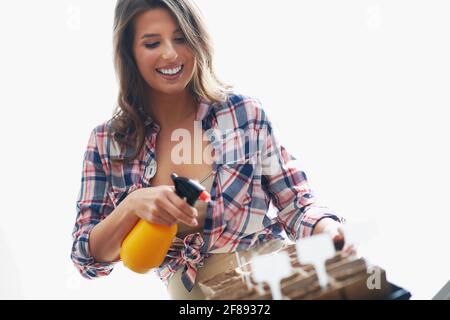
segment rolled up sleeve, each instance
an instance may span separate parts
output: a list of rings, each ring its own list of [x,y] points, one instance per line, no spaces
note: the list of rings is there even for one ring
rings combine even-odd
[[[82,171],[81,185],[76,206],[77,215],[75,225],[72,234],[73,242],[71,254],[71,258],[76,267],[83,277],[90,279],[108,275],[113,269],[114,263],[97,262],[92,256],[89,249],[89,239],[92,229],[103,219],[112,212],[113,206],[109,201],[107,176],[100,155],[96,135],[96,130],[94,129],[91,134],[84,156]]]
[[[281,223],[289,239],[293,241],[312,235],[315,225],[321,220],[325,218],[330,218],[339,222],[344,222],[344,218],[339,216],[328,208],[319,204],[311,189],[308,184],[307,176],[294,162],[295,158],[287,152],[285,148],[280,145],[273,132],[272,125],[265,115],[266,129],[261,131],[262,135],[260,138],[263,146],[262,151],[262,177],[263,185],[272,202],[278,211],[276,219]]]

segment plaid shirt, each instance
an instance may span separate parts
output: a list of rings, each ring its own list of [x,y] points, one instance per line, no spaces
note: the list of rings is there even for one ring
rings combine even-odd
[[[175,239],[163,263],[156,271],[158,275],[165,283],[180,267],[184,268],[181,279],[188,290],[192,290],[197,270],[210,254],[245,250],[273,238],[283,238],[283,229],[291,241],[311,235],[313,228],[318,221],[326,217],[339,221],[344,220],[318,204],[308,184],[305,173],[293,164],[294,159],[279,143],[274,135],[272,126],[261,106],[259,100],[234,93],[229,95],[227,101],[222,103],[208,103],[202,99],[195,119],[200,122],[217,156],[213,166],[214,179],[211,192],[211,201],[207,209],[203,236],[198,233]],[[115,263],[96,262],[90,253],[88,243],[90,233],[94,226],[111,213],[118,204],[131,192],[140,188],[150,187],[156,168],[156,138],[160,128],[152,119],[147,119],[145,144],[137,159],[125,164],[115,161],[131,154],[130,148],[121,148],[110,136],[110,121],[95,128],[90,137],[84,158],[80,193],[77,203],[77,216],[73,234],[73,244],[71,258],[82,275],[89,278],[107,275],[111,272]],[[276,207],[276,214],[269,216],[270,202]]]

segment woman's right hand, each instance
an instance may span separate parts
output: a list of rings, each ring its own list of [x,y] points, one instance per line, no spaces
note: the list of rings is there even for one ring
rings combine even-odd
[[[197,226],[198,222],[196,218],[198,214],[197,210],[188,204],[185,200],[180,198],[175,192],[175,188],[173,186],[164,185],[138,189],[129,194],[124,200],[129,208],[130,211],[140,218],[146,221],[162,225],[170,226],[177,223],[180,221],[191,226]]]

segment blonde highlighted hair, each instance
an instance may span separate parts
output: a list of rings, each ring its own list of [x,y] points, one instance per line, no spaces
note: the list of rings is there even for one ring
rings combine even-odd
[[[114,29],[114,63],[119,86],[119,90],[116,110],[112,120],[112,137],[121,144],[134,147],[134,153],[128,160],[134,160],[141,150],[145,140],[145,127],[144,98],[145,82],[140,74],[133,54],[134,20],[137,15],[148,10],[159,8],[167,9],[177,22],[186,39],[186,43],[192,51],[197,63],[188,88],[196,101],[203,99],[210,102],[223,102],[232,88],[219,80],[214,71],[212,62],[213,54],[212,44],[204,22],[198,7],[191,0],[118,0],[115,8]]]

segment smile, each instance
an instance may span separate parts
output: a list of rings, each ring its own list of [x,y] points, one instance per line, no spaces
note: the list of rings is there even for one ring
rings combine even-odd
[[[180,65],[180,66],[174,68],[164,69],[156,69],[157,72],[163,75],[170,76],[175,76],[179,74],[183,69],[184,65]]]

